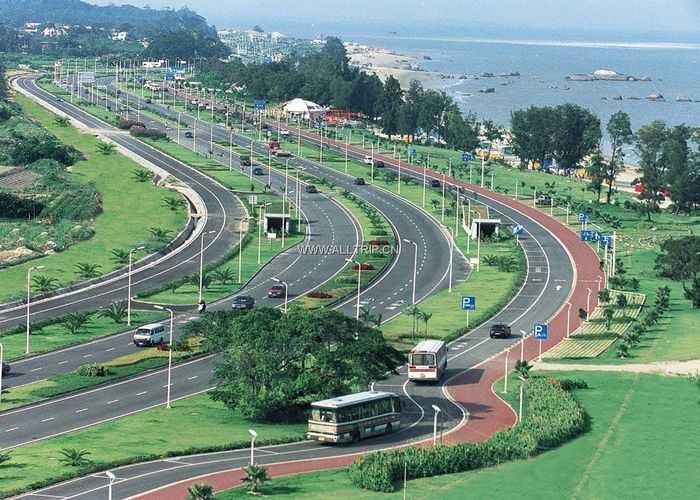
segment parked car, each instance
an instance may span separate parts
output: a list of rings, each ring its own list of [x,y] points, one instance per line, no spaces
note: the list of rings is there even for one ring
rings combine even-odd
[[[148,104],[151,104],[152,103],[152,99],[150,98],[146,98],[145,102]]]
[[[285,286],[281,284],[274,284],[268,291],[268,298],[284,298],[285,294]]]
[[[255,167],[253,170],[253,174],[257,176],[261,176],[264,175],[264,172],[262,168],[260,167]]]
[[[272,151],[272,155],[278,157],[290,157],[292,156],[290,152],[286,150],[279,148],[281,149],[276,149]]]
[[[354,182],[355,185],[364,185],[366,184],[365,179],[361,177],[357,177]]]
[[[253,297],[246,295],[241,295],[234,298],[231,305],[233,310],[237,310],[252,309],[255,304],[255,300]]]
[[[539,194],[537,198],[536,203],[537,205],[541,205],[550,206],[552,202],[552,198],[551,195],[547,194]]]
[[[511,327],[505,324],[499,324],[493,324],[490,328],[490,338],[509,338],[511,335]]]
[[[186,131],[184,135],[185,135],[186,138],[193,138],[193,132],[190,131]]]
[[[164,325],[160,323],[154,323],[139,327],[133,336],[133,341],[136,346],[153,346],[161,344],[165,341],[165,333],[166,329]]]
[[[364,157],[363,162],[364,163],[368,165],[372,165],[373,157],[368,155]]]
[[[318,191],[315,185],[307,185],[305,188],[305,192],[310,194],[314,194],[318,192]]]
[[[436,179],[432,179],[431,182],[431,187],[435,188],[439,188],[441,187],[441,183],[440,181]]]
[[[11,370],[11,367],[9,363],[3,362],[2,365],[2,375],[5,376],[9,374]]]
[[[385,167],[385,163],[383,161],[379,160],[375,160],[374,164],[375,168],[383,168]]]

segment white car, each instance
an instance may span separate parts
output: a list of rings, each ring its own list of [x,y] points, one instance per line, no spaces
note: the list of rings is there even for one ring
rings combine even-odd
[[[373,161],[373,160],[372,156],[365,156],[363,162],[364,163],[368,165],[372,165]]]
[[[133,341],[136,346],[153,346],[163,344],[165,340],[165,326],[160,323],[153,323],[155,324],[150,324],[139,327],[133,336]]]

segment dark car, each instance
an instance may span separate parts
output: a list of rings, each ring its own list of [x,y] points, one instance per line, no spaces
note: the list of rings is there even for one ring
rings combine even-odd
[[[2,365],[2,375],[5,376],[9,374],[11,370],[10,364],[8,363],[3,362]]]
[[[146,98],[145,102],[148,104],[151,104],[152,103],[152,99],[150,98]]]
[[[490,338],[509,338],[511,335],[511,327],[505,324],[493,324],[490,329]]]
[[[375,168],[383,168],[385,167],[385,163],[383,161],[379,160],[375,160],[374,163]]]
[[[541,194],[537,196],[536,204],[539,205],[550,206],[552,202],[552,198],[551,195],[547,194]]]
[[[364,178],[360,177],[359,177],[355,179],[354,184],[357,185],[365,185],[366,183]]]
[[[186,138],[193,138],[194,136],[193,137],[193,132],[190,131],[186,131],[184,135],[185,135]]]
[[[252,309],[255,304],[255,300],[252,296],[242,295],[234,298],[231,305],[234,310]]]
[[[241,156],[240,161],[240,165],[243,166],[250,166],[252,165],[250,156]]]
[[[441,183],[440,181],[436,179],[432,179],[431,182],[431,187],[436,188],[437,188],[441,187]]]
[[[315,185],[307,185],[305,188],[305,192],[311,194],[319,193]]]
[[[253,174],[257,176],[261,176],[264,175],[264,171],[262,168],[258,167],[257,167],[253,169]]]
[[[281,284],[274,284],[268,291],[268,298],[284,298],[285,294],[285,286]]]

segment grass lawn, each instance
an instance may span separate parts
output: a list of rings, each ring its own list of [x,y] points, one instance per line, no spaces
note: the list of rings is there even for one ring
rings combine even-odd
[[[63,142],[74,146],[84,154],[86,159],[75,164],[71,169],[71,173],[86,182],[94,182],[102,197],[103,212],[95,219],[95,236],[89,240],[78,243],[63,252],[0,270],[0,301],[9,300],[22,294],[26,287],[26,277],[28,268],[34,265],[43,265],[47,268],[39,272],[47,276],[55,278],[62,284],[79,281],[74,265],[81,262],[86,262],[99,265],[102,273],[108,272],[116,267],[112,260],[111,249],[129,249],[144,243],[163,245],[153,240],[148,228],[159,227],[177,233],[185,223],[186,215],[184,210],[173,211],[163,206],[163,198],[174,196],[170,192],[160,189],[147,182],[141,183],[132,178],[131,171],[139,167],[136,163],[117,153],[105,156],[97,151],[98,140],[93,136],[83,133],[72,127],[62,127],[55,123],[53,114],[21,95],[17,95],[16,100],[28,117],[36,120]]]
[[[34,325],[30,339],[31,354],[36,354],[55,350],[72,345],[81,344],[96,338],[129,330],[125,323],[117,324],[112,320],[96,313],[91,315],[88,321],[76,334],[72,334],[60,323],[48,324],[42,327]],[[6,361],[24,357],[26,337],[24,331],[9,333],[0,336],[0,340],[4,345]],[[132,326],[158,321],[166,316],[162,312],[152,311],[140,311],[132,310]]]
[[[523,494],[523,485],[530,485],[535,497],[543,500],[568,498],[585,499],[692,499],[698,496],[698,471],[696,458],[700,452],[700,442],[696,436],[700,420],[698,409],[698,390],[685,379],[649,375],[571,372],[555,374],[559,377],[573,377],[585,380],[591,388],[576,391],[576,395],[591,417],[591,431],[578,438],[530,460],[514,462],[483,470],[409,481],[406,496],[413,500],[438,498],[448,500],[496,498],[515,498]],[[363,491],[352,486],[344,470],[274,479],[263,487],[263,493],[270,498],[303,498],[307,500],[326,499],[331,491],[336,498],[371,499],[403,499],[403,491],[388,494]],[[216,495],[219,500],[230,500],[250,497],[242,489],[236,489]],[[510,394],[517,389],[513,383]]]
[[[90,459],[100,463],[122,462],[139,457],[150,458],[200,449],[244,448],[249,445],[248,429],[253,428],[260,434],[259,444],[290,441],[301,439],[305,430],[305,425],[271,425],[248,421],[232,412],[222,404],[211,400],[208,395],[204,394],[174,402],[169,410],[162,407],[146,411],[84,430],[21,447],[12,451],[12,460],[0,467],[0,495],[7,495],[16,489],[26,489],[37,482],[72,475],[82,475],[80,469],[68,466],[58,462],[60,450],[66,448],[84,449],[91,452]]]

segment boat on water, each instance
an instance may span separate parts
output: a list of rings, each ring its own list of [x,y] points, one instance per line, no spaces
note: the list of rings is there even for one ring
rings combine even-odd
[[[693,101],[690,97],[686,96],[680,96],[676,97],[676,102],[683,103],[693,102]]]
[[[665,98],[662,94],[658,93],[654,93],[649,95],[646,97],[647,100],[656,102],[665,100]]]

